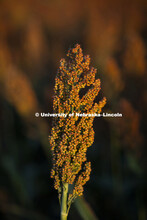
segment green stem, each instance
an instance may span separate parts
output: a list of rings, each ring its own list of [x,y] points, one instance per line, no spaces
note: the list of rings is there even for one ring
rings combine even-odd
[[[67,209],[67,199],[68,187],[68,183],[63,183],[62,199],[61,204],[61,220],[67,220],[67,214],[68,216]]]

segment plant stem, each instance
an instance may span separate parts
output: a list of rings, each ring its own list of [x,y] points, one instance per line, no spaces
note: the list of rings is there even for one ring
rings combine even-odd
[[[67,214],[68,216],[67,211],[67,199],[68,187],[68,183],[63,183],[62,199],[61,204],[61,220],[67,220]]]

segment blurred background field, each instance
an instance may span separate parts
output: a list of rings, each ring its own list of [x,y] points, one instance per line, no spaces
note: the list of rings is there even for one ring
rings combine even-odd
[[[107,96],[107,103],[102,112],[119,112],[123,114],[123,118],[96,118],[94,122],[95,140],[93,146],[89,148],[87,156],[92,163],[92,171],[90,180],[85,187],[84,198],[77,199],[76,203],[72,205],[69,216],[69,220],[97,220],[147,220],[147,142],[146,138],[147,130],[147,79],[146,74],[147,70],[147,0],[118,1],[114,0],[95,1],[81,0],[21,0],[0,0],[0,124],[0,220],[58,220],[60,211],[57,194],[53,187],[53,181],[50,177],[51,161],[50,147],[47,139],[50,133],[52,118],[35,118],[35,112],[52,112],[52,105],[54,81],[60,59],[65,56],[69,47],[79,43],[83,49],[84,54],[89,54],[91,58],[91,65],[98,69],[97,77],[101,79],[101,91],[98,97]]]

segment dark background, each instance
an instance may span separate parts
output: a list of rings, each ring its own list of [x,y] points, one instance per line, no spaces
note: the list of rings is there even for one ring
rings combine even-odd
[[[0,0],[0,122],[0,220],[54,220],[59,219],[60,210],[56,191],[53,186],[53,181],[50,177],[50,172],[52,165],[48,135],[50,134],[52,118],[35,118],[35,112],[52,112],[52,105],[54,81],[60,59],[66,56],[68,48],[77,43],[81,45],[84,55],[89,54],[91,58],[91,65],[98,69],[97,77],[101,79],[101,90],[99,97],[107,96],[107,103],[102,112],[119,112],[123,114],[123,118],[96,118],[94,122],[95,140],[93,146],[88,149],[87,158],[92,164],[92,171],[90,180],[85,186],[84,197],[77,199],[70,209],[69,220],[78,220],[83,219],[88,220],[147,220],[147,158],[146,137],[147,107],[146,66],[147,30],[147,2],[143,0],[126,1],[108,0],[101,1],[91,0],[41,0]]]

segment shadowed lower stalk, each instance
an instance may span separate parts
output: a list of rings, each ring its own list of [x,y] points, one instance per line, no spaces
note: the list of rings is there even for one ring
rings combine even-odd
[[[83,195],[83,187],[90,178],[91,167],[91,163],[87,161],[86,153],[88,148],[93,144],[94,140],[93,120],[96,115],[94,114],[99,114],[106,102],[106,97],[98,103],[95,103],[95,99],[100,90],[100,79],[96,79],[96,69],[90,66],[90,59],[89,55],[83,56],[81,47],[77,44],[75,47],[70,49],[67,54],[67,60],[63,59],[60,62],[60,66],[55,79],[55,83],[53,105],[53,109],[55,116],[53,119],[53,125],[49,139],[53,158],[53,167],[51,173],[51,177],[54,178],[54,187],[58,190],[60,205],[61,203],[61,220],[66,220],[72,202],[79,196]],[[85,88],[85,93],[81,93],[79,92]]]
[[[67,202],[68,188],[68,183],[64,183],[63,186],[62,198],[61,203],[61,220],[66,220],[67,218],[68,213],[67,206]]]

